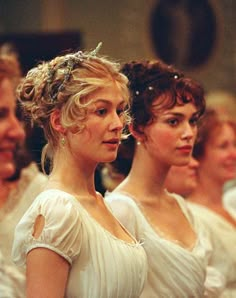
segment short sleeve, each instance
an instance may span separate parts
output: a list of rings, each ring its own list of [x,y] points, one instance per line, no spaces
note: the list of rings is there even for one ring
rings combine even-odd
[[[74,197],[64,192],[57,190],[48,190],[39,195],[17,225],[15,231],[12,253],[13,261],[20,266],[25,264],[27,253],[31,250],[38,247],[50,249],[63,257],[71,264],[74,258],[75,258],[79,255],[81,246],[81,217],[80,217],[78,205]],[[44,224],[43,229],[40,235],[37,239],[32,236],[36,218],[40,215],[44,216]]]

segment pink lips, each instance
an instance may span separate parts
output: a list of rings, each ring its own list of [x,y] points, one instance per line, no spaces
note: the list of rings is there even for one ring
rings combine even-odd
[[[192,146],[190,145],[184,145],[186,146],[178,147],[178,150],[182,152],[189,153],[192,151]]]
[[[110,139],[105,141],[103,141],[103,145],[104,144],[113,149],[116,149],[118,147],[120,139],[114,138]]]
[[[119,139],[115,138],[114,138],[107,140],[102,143],[116,144],[119,144]]]
[[[2,159],[9,160],[13,159],[13,151],[11,150],[1,150],[0,148],[0,156]]]

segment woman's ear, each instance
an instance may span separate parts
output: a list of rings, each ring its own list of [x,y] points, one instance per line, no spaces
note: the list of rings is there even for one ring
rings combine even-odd
[[[54,130],[62,134],[66,133],[65,132],[65,128],[61,125],[61,121],[60,117],[61,115],[59,110],[55,110],[51,113],[50,118],[51,126],[52,126]]]
[[[142,143],[144,141],[145,137],[144,133],[140,127],[138,130],[134,129],[133,124],[129,124],[129,130],[130,132],[137,141],[138,142]]]

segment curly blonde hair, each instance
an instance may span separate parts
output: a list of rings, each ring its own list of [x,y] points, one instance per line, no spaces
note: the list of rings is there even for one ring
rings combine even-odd
[[[61,125],[65,128],[71,128],[77,132],[82,131],[85,125],[88,107],[92,104],[92,100],[88,101],[87,99],[89,95],[97,90],[108,86],[114,83],[119,87],[123,94],[123,97],[129,107],[129,99],[128,80],[126,76],[119,71],[120,65],[102,56],[92,55],[91,52],[78,52],[59,56],[48,62],[43,62],[28,72],[25,78],[17,88],[17,95],[27,116],[36,123],[43,128],[46,139],[48,143],[44,148],[42,154],[43,158],[42,163],[44,163],[45,156],[50,153],[53,154],[58,145],[60,137],[60,133],[54,130],[50,121],[50,115],[55,110],[59,110]],[[128,119],[128,112],[125,117]]]

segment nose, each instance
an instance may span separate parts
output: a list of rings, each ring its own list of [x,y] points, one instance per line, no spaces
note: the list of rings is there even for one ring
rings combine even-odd
[[[111,117],[110,130],[115,130],[119,131],[122,130],[124,123],[123,116],[120,116],[116,113]]]
[[[184,125],[182,135],[183,140],[184,139],[190,140],[195,136],[197,132],[196,127],[191,126],[188,122]]]
[[[10,117],[9,121],[9,125],[8,134],[9,138],[14,139],[16,141],[23,141],[25,138],[25,131],[23,127],[23,125],[17,118],[13,113]]]

